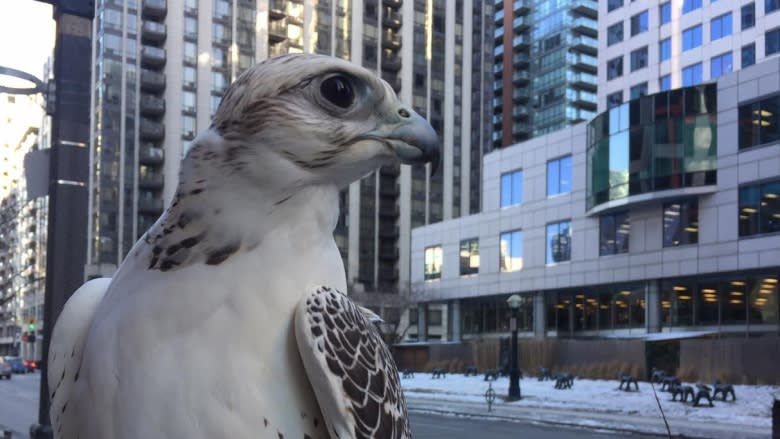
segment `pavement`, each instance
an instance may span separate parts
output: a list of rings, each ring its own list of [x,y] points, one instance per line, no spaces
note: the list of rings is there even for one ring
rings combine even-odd
[[[408,409],[414,413],[431,413],[454,416],[486,418],[515,421],[539,423],[613,431],[617,433],[637,433],[667,436],[667,430],[659,413],[633,413],[629,415],[580,410],[572,410],[553,408],[537,408],[507,404],[497,400],[489,413],[486,403],[482,403],[407,396]],[[713,439],[767,439],[771,434],[767,429],[748,426],[731,424],[727,422],[697,421],[684,418],[667,418],[672,436],[678,438]]]

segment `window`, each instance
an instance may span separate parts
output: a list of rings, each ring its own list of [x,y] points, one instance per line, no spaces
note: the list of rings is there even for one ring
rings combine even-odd
[[[196,127],[195,128],[196,122],[194,116],[182,116],[182,137],[186,139],[190,139],[194,138],[195,131]]]
[[[212,47],[212,67],[227,67],[227,52],[223,48],[217,47]]]
[[[632,51],[630,55],[631,59],[631,72],[647,67],[648,61],[648,46],[643,47]]]
[[[644,82],[631,87],[630,92],[630,98],[631,100],[639,98],[639,97],[647,95],[648,91],[648,83]]]
[[[610,80],[614,79],[623,75],[623,60],[622,56],[621,56],[608,61],[607,66],[607,79]]]
[[[631,17],[631,37],[647,31],[649,26],[649,15],[647,10],[642,12]]]
[[[211,95],[210,108],[210,113],[212,117],[214,116],[218,108],[221,101],[221,99],[219,96]]]
[[[682,70],[682,83],[683,87],[690,86],[698,84],[702,82],[702,63],[698,63],[693,65],[686,67]]]
[[[212,71],[212,92],[222,95],[226,89],[228,85],[227,73],[216,71]]]
[[[780,8],[780,0],[765,0],[765,14],[768,14]]]
[[[663,209],[663,247],[669,247],[690,244],[694,244],[698,242],[698,203],[696,199],[690,199],[692,200],[682,201],[664,204]]]
[[[479,253],[479,243],[478,238],[471,238],[473,239],[462,240],[460,243],[460,276],[477,274],[479,271],[480,260]]]
[[[608,214],[600,216],[600,243],[599,252],[600,256],[628,253],[629,249],[630,223],[628,212],[622,212],[620,213]]]
[[[571,192],[571,184],[572,180],[571,169],[571,156],[567,156],[556,160],[548,161],[547,166],[547,191],[548,197],[560,194]]]
[[[739,148],[741,149],[764,144],[777,142],[780,138],[780,95],[775,95],[757,101],[739,106],[738,114],[739,116]]]
[[[197,19],[193,18],[194,17],[185,16],[184,20],[185,36],[191,38],[197,38]]]
[[[659,61],[663,61],[667,60],[671,58],[671,38],[667,38],[659,41]]]
[[[623,0],[608,0],[607,2],[607,6],[608,12],[612,11],[623,6]]]
[[[183,85],[186,87],[196,87],[196,82],[197,76],[195,68],[190,66],[183,66]]]
[[[755,43],[751,43],[742,47],[741,52],[741,67],[744,68],[755,64]]]
[[[684,15],[685,14],[691,12],[702,7],[702,0],[684,0],[683,2],[683,6],[682,10]]]
[[[523,174],[522,170],[518,170],[501,175],[501,207],[508,207],[522,203],[523,199]]]
[[[607,41],[609,46],[617,43],[623,41],[624,34],[623,33],[623,22],[621,21],[608,27],[607,32],[608,30],[608,37]]]
[[[702,25],[698,25],[687,29],[683,31],[682,46],[682,51],[687,51],[698,47],[702,45]]]
[[[667,1],[659,6],[659,10],[660,22],[661,25],[671,22],[671,14],[672,10],[671,1]]]
[[[571,254],[571,234],[570,223],[567,221],[549,224],[546,226],[546,264],[552,264],[570,260]]]
[[[505,232],[500,235],[500,272],[511,272],[521,270],[523,267],[523,253],[522,230],[514,230],[516,231]]]
[[[443,257],[442,251],[442,247],[440,246],[433,246],[425,248],[424,255],[424,280],[433,280],[441,278],[442,261]]]
[[[197,47],[195,43],[186,41],[184,43],[184,61],[188,63],[195,64],[197,60]]]
[[[739,236],[748,236],[760,234],[771,233],[780,231],[780,180],[778,180],[742,187],[739,190]]]
[[[780,52],[780,28],[769,31],[765,33],[765,56]]]
[[[442,316],[443,314],[441,309],[427,308],[427,324],[430,326],[442,326]]]
[[[190,91],[182,91],[182,111],[194,113],[196,110],[196,96],[194,92]]]
[[[741,29],[743,30],[751,28],[755,25],[755,3],[752,3],[742,6],[741,11]]]
[[[664,91],[671,90],[671,75],[664,75],[659,78],[659,87],[660,91]]]
[[[712,41],[728,36],[732,34],[732,14],[728,13],[715,18],[711,20],[710,28],[711,32],[711,39]]]
[[[224,18],[229,15],[230,7],[227,0],[217,0],[214,2],[213,17],[216,18]]]
[[[732,72],[732,54],[733,53],[730,52],[711,58],[710,65],[711,75],[711,79],[715,79],[724,74]]]
[[[623,98],[622,96],[623,94],[622,90],[607,95],[607,108],[612,108],[618,106],[622,104]]]

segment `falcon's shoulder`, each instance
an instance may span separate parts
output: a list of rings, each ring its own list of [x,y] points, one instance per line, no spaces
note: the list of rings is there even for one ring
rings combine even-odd
[[[295,323],[296,338],[303,363],[332,437],[349,438],[410,438],[411,434],[403,395],[397,369],[390,353],[380,334],[363,309],[356,305],[345,295],[335,289],[320,287],[303,299],[296,312]]]

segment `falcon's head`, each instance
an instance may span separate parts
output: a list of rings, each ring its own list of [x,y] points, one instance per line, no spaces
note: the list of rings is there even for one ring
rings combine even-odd
[[[242,74],[227,91],[212,121],[212,129],[222,137],[225,147],[223,166],[233,173],[239,173],[261,184],[272,180],[286,184],[333,184],[342,187],[385,164],[398,160],[402,163],[413,164],[431,162],[434,169],[438,166],[440,150],[438,136],[427,121],[406,105],[402,104],[390,86],[368,70],[343,60],[327,56],[297,54],[277,57],[259,63]]]

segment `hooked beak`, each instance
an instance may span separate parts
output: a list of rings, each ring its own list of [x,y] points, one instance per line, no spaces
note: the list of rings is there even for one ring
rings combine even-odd
[[[400,108],[397,113],[399,117],[395,123],[381,125],[367,136],[381,141],[389,145],[395,152],[401,162],[407,164],[431,163],[431,175],[435,174],[439,166],[440,160],[440,148],[438,135],[427,121],[411,109]]]

